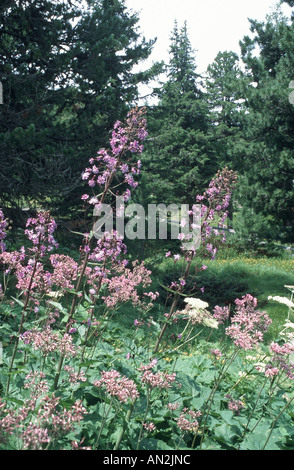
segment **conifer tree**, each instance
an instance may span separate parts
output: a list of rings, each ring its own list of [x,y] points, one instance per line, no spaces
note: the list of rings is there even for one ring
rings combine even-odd
[[[244,130],[244,135],[246,142],[243,153],[243,183],[241,187],[240,199],[254,212],[264,216],[271,225],[279,229],[279,236],[293,241],[294,189],[294,161],[293,157],[294,131],[294,109],[289,100],[290,89],[289,85],[294,76],[294,55],[293,51],[294,37],[294,23],[277,11],[263,22],[251,21],[251,31],[255,34],[253,38],[247,37],[241,42],[242,58],[246,68],[246,73],[251,79],[251,84],[246,91],[246,98],[248,105]],[[259,54],[253,53],[257,46]]]
[[[0,80],[3,86],[3,103],[0,107],[0,190],[1,206],[19,207],[25,200],[25,204],[46,206],[59,214],[68,214],[71,207],[75,213],[80,204],[81,182],[80,175],[87,161],[108,140],[110,131],[115,120],[123,118],[138,96],[138,83],[146,81],[153,77],[157,70],[156,65],[142,74],[133,73],[133,66],[149,57],[154,41],[145,41],[137,28],[138,16],[128,11],[123,0],[88,0],[83,4],[75,0],[20,0],[12,1],[6,0],[0,7]]]
[[[216,167],[207,141],[208,121],[207,115],[208,109],[201,86],[201,78],[196,72],[195,58],[188,35],[187,22],[179,29],[177,22],[175,22],[170,41],[170,59],[166,67],[166,80],[160,92],[159,103],[155,110],[151,115],[149,128],[150,132],[150,138],[145,148],[144,162],[147,173],[149,192],[155,200],[167,203],[195,203],[195,195],[203,190],[209,179],[215,172]]]
[[[206,97],[209,109],[209,115],[211,140],[214,144],[215,154],[220,169],[227,166],[237,171],[240,171],[243,143],[243,134],[244,120],[247,110],[245,91],[249,81],[248,77],[241,71],[239,57],[235,52],[227,51],[218,53],[215,59],[207,68],[205,81]]]

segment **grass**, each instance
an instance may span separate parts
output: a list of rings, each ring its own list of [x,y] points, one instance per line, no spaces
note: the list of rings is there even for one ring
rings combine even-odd
[[[289,297],[289,291],[284,285],[294,285],[294,259],[268,258],[235,258],[237,259],[222,260],[211,262],[211,270],[215,269],[221,274],[225,276],[229,274],[233,281],[234,275],[238,276],[242,275],[248,286],[248,292],[255,296],[261,309],[265,310],[273,321],[272,327],[269,332],[269,336],[274,340],[278,333],[282,328],[285,321],[288,315],[288,309],[286,306],[267,299],[270,296],[276,296]]]
[[[240,298],[246,294],[250,294],[257,298],[259,308],[267,312],[272,320],[272,325],[266,337],[266,341],[274,341],[281,330],[288,315],[288,308],[284,305],[268,299],[269,296],[280,296],[290,298],[290,292],[284,285],[294,285],[294,259],[284,257],[266,258],[244,257],[239,255],[231,258],[209,261],[195,260],[192,266],[191,284],[197,283],[192,295],[208,302],[211,307],[218,305],[233,305],[236,298]],[[155,286],[161,295],[161,303],[165,301],[166,293],[162,286],[168,284],[180,274],[180,264],[175,264],[172,259],[165,259],[161,262],[151,261]],[[203,263],[207,266],[207,270],[196,273],[196,267],[201,267]],[[204,286],[204,292],[199,291]]]

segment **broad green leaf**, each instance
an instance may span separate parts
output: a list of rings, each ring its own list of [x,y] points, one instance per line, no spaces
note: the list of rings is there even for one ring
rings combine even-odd
[[[63,305],[58,302],[50,300],[49,301],[48,303],[54,307],[62,313],[66,315],[67,314],[67,310],[63,307]]]
[[[266,444],[267,439],[270,431],[269,428],[266,433],[259,431],[258,432],[254,431],[254,433],[247,435],[243,441],[240,447],[241,450],[263,450],[265,445],[266,445],[265,450],[281,450],[282,446],[283,436],[282,437],[278,431],[279,430],[275,430],[270,437],[268,443]]]
[[[22,307],[24,307],[24,303],[18,299],[12,296],[12,299],[16,302]]]
[[[172,448],[165,443],[164,441],[158,440],[154,438],[146,438],[142,440],[140,444],[140,449],[143,450],[173,450],[173,448]]]
[[[240,431],[236,426],[232,425],[232,426],[226,423],[222,424],[222,425],[215,427],[214,432],[215,438],[220,441],[224,443],[229,447],[234,447],[234,444],[239,436],[240,436]]]

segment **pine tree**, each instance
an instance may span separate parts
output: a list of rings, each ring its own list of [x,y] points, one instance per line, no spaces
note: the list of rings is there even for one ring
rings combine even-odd
[[[133,66],[149,57],[154,41],[146,41],[137,30],[138,16],[127,11],[124,0],[88,0],[84,7],[76,0],[19,0],[12,2],[8,0],[0,8],[1,23],[0,30],[0,79],[3,85],[4,102],[0,109],[0,191],[1,205],[19,207],[22,202],[43,205],[55,211],[66,214],[80,206],[81,182],[80,175],[88,161],[109,138],[109,133],[115,120],[122,119],[138,97],[138,84],[153,77],[157,70],[156,65],[143,74],[133,73]]]
[[[240,147],[242,150],[244,119],[247,109],[245,96],[245,91],[248,84],[248,79],[241,70],[239,56],[234,52],[230,52],[226,51],[218,53],[213,63],[210,64],[207,69],[205,82],[206,96],[209,108],[209,113],[211,140],[214,144],[215,152],[215,158],[217,159],[219,168],[227,166],[237,171],[240,171]]]
[[[264,22],[251,21],[251,30],[255,35],[253,39],[247,37],[241,42],[242,56],[246,68],[246,72],[251,79],[251,85],[247,89],[246,98],[248,105],[244,130],[244,136],[247,143],[243,153],[243,181],[240,198],[254,213],[263,215],[273,225],[279,228],[279,235],[285,237],[289,236],[293,241],[294,161],[293,157],[294,131],[294,110],[289,101],[289,84],[294,76],[294,23],[285,18],[277,11]],[[257,45],[259,49],[259,55],[252,53]]]
[[[44,190],[44,183],[49,189],[54,178],[58,181],[60,175],[67,171],[64,162],[66,158],[62,142],[55,141],[57,129],[53,129],[53,112],[48,118],[48,113],[52,106],[53,102],[58,103],[60,95],[68,83],[69,65],[71,58],[70,48],[73,35],[72,21],[80,14],[68,0],[59,3],[42,0],[34,1],[19,0],[15,2],[5,2],[0,9],[1,20],[0,33],[0,74],[3,87],[3,103],[0,108],[0,189],[1,205],[9,203],[14,206],[20,206],[22,198],[37,198]],[[58,91],[53,90],[58,86]]]
[[[146,149],[144,162],[147,173],[147,178],[149,185],[149,192],[155,201],[167,203],[181,203],[194,204],[196,194],[203,190],[209,179],[215,172],[214,162],[211,158],[207,137],[208,122],[207,115],[207,106],[201,86],[200,78],[196,71],[194,52],[191,47],[186,22],[180,30],[176,22],[171,36],[170,53],[170,60],[166,67],[166,80],[161,89],[159,103],[152,115],[150,126],[150,138]]]

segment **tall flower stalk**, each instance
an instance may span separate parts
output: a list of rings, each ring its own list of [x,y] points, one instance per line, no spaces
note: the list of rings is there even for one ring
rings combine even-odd
[[[46,212],[39,212],[36,218],[29,218],[26,225],[25,233],[32,243],[32,247],[29,249],[33,256],[33,258],[29,258],[27,265],[24,269],[18,271],[19,281],[18,285],[24,286],[25,299],[23,304],[21,318],[17,334],[15,338],[15,342],[8,372],[8,376],[6,388],[6,394],[8,395],[9,391],[11,374],[13,367],[25,319],[31,298],[32,291],[34,286],[34,280],[39,264],[39,259],[43,257],[54,248],[58,246],[58,245],[53,236],[56,226],[54,219],[52,219],[48,211]]]
[[[118,121],[115,123],[110,141],[110,150],[100,149],[96,157],[89,160],[90,166],[86,168],[82,176],[83,180],[88,182],[88,187],[94,191],[98,187],[98,194],[83,194],[82,199],[93,209],[94,213],[100,210],[103,204],[110,198],[114,197],[113,186],[115,178],[119,181],[116,187],[116,192],[119,185],[127,186],[121,195],[125,202],[130,198],[131,193],[129,188],[136,188],[139,183],[135,181],[134,177],[140,173],[141,160],[134,161],[132,155],[142,153],[143,149],[143,142],[147,136],[145,113],[145,108],[140,109],[136,108],[129,112],[125,123]],[[96,247],[93,247],[98,228],[101,228],[95,220],[91,232],[85,236],[84,255],[79,271],[79,275],[75,286],[75,290],[69,312],[68,320],[66,331],[68,333],[72,323],[78,298],[91,255],[95,261],[97,255],[100,262],[113,261],[117,259],[120,254],[125,248],[120,236],[115,232],[106,235],[104,239],[99,239]],[[61,355],[58,365],[53,388],[57,388],[64,359]],[[112,239],[114,245],[110,251],[104,246],[111,243]],[[101,287],[101,281],[96,290],[96,295],[98,295]],[[101,251],[103,256],[98,257]]]
[[[200,446],[201,449],[203,443],[205,432],[206,424],[211,408],[216,392],[225,374],[238,355],[240,350],[251,350],[263,341],[263,335],[268,329],[271,323],[271,320],[268,315],[264,312],[257,310],[257,299],[248,294],[239,299],[235,299],[236,311],[231,321],[231,325],[226,328],[226,333],[230,338],[234,340],[235,348],[230,356],[224,363],[216,379],[204,408],[203,417],[200,423],[202,427],[202,432]],[[193,442],[192,447],[194,447],[196,440],[197,434],[196,432]]]
[[[214,260],[218,249],[213,245],[213,238],[221,236],[223,241],[225,241],[225,237],[222,229],[225,228],[225,222],[228,215],[228,208],[230,203],[232,191],[236,182],[237,174],[233,171],[226,168],[218,172],[203,195],[196,196],[196,202],[201,204],[201,222],[200,229],[201,245]],[[172,317],[176,310],[179,300],[184,293],[193,260],[196,254],[195,248],[187,251],[183,247],[182,254],[185,260],[186,266],[183,275],[175,290],[173,300],[165,324],[163,325],[158,337],[154,349],[154,353],[158,352],[159,347],[165,332],[168,326],[168,322]],[[212,229],[212,222],[217,219],[219,229]],[[196,205],[190,212],[190,217],[195,215]],[[191,222],[189,227],[193,230],[193,222]]]

